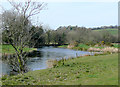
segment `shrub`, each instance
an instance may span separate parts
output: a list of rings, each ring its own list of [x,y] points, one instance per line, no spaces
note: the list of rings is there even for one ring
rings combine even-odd
[[[71,43],[70,44],[70,45],[74,45],[76,48],[78,46],[78,42],[74,41]]]
[[[6,75],[5,75],[0,79],[2,80],[6,80],[8,76]]]
[[[105,45],[108,46],[112,46],[114,45],[109,42],[105,42]]]
[[[86,45],[90,46],[94,46],[96,43],[92,41],[85,43]]]

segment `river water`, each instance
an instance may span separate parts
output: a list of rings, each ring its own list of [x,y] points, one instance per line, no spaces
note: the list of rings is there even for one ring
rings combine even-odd
[[[85,51],[78,51],[69,49],[61,48],[57,48],[50,46],[51,47],[46,47],[38,48],[37,51],[38,51],[37,55],[33,56],[35,57],[30,57],[28,61],[27,62],[27,66],[28,66],[30,70],[34,71],[35,70],[46,69],[47,67],[46,61],[50,59],[55,59],[60,60],[62,58],[67,58],[65,59],[72,57],[81,56],[87,54],[93,55],[92,54],[92,53]],[[5,62],[1,62],[0,60],[0,66],[3,66],[1,67],[0,68],[0,76],[2,72],[2,75],[7,74],[9,74],[10,70],[8,64]]]

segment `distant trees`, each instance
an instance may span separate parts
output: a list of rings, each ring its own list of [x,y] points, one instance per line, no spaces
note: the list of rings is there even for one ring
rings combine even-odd
[[[58,39],[58,35],[56,31],[52,30],[54,31],[51,31],[51,37],[50,37],[51,39],[51,43],[56,44],[57,44]]]
[[[94,30],[103,29],[107,29],[118,28],[116,24],[115,26],[109,25],[111,26],[104,26],[93,28],[90,29]]]
[[[47,30],[49,31],[46,31],[45,38],[46,36],[45,40],[46,38],[46,44],[50,44],[51,40],[51,30]]]
[[[34,47],[32,46],[37,47],[40,45],[46,44],[45,43],[45,39],[43,35],[44,33],[43,27],[41,26],[39,26],[35,27],[37,26],[32,26],[30,32],[34,32],[33,33],[30,40],[29,45],[29,47]],[[36,32],[36,30],[37,30],[37,31]],[[34,45],[33,46],[33,44],[34,44]]]
[[[48,27],[47,29],[47,26],[44,30],[43,27],[33,27],[35,28],[39,28],[38,31],[39,29],[39,33],[40,34],[36,33],[33,40],[39,36],[40,35],[41,35],[38,40],[36,45],[35,45],[36,47],[44,45],[57,44],[61,45],[65,44],[69,44],[74,42],[81,43],[93,43],[93,44],[97,43],[101,41],[108,42],[118,42],[118,35],[113,35],[109,32],[105,30],[99,31],[95,31],[88,28],[75,26],[70,26],[64,27],[60,26],[58,29],[54,30],[53,30]],[[35,41],[31,41],[33,42]]]
[[[107,31],[105,30],[99,32],[98,30],[97,32],[92,30],[93,29],[83,27],[73,26],[66,26],[68,27],[62,26],[64,27],[60,26],[57,30],[53,30],[49,31],[49,34],[48,33],[47,31],[46,34],[49,35],[49,36],[49,44],[50,42],[52,43],[56,43],[61,45],[64,44],[69,44],[74,42],[83,43],[93,43],[93,44],[97,43],[101,41],[110,42],[117,42],[117,35],[113,35]],[[107,27],[106,25],[106,27],[104,26],[105,29],[109,27],[109,28],[112,27],[114,26]],[[115,27],[116,29],[116,26]]]

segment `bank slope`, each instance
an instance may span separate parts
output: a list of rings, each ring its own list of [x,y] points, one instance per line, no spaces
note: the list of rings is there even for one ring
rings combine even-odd
[[[118,85],[118,54],[111,54],[107,55],[91,56],[89,56],[81,57],[73,59],[70,59],[64,62],[64,66],[63,63],[59,64],[59,66],[58,67],[41,70],[31,71],[22,75],[12,76],[4,76],[2,79],[3,85]]]

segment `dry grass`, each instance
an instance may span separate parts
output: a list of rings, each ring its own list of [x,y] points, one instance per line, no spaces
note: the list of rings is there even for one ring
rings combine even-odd
[[[88,51],[92,51],[105,52],[112,52],[110,53],[114,52],[112,53],[118,53],[119,52],[118,48],[110,47],[106,47],[102,49],[98,48],[94,48],[90,47],[88,50]]]
[[[54,67],[58,62],[59,61],[55,60],[50,59],[46,61],[47,67],[50,68]]]

